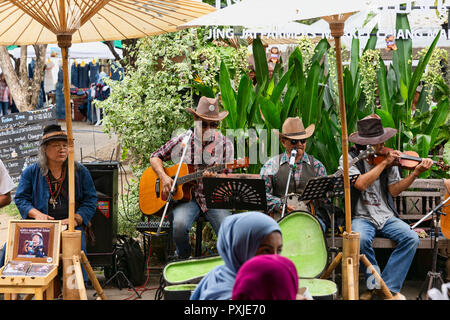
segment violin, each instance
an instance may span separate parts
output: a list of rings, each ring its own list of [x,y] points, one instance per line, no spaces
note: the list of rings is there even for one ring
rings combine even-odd
[[[409,170],[413,170],[418,164],[422,162],[422,159],[417,152],[411,151],[400,152],[402,153],[398,162],[394,162],[392,165],[400,166],[405,169]],[[374,165],[377,165],[385,160],[389,152],[394,151],[391,148],[383,147],[383,149],[375,155],[373,157],[373,161]],[[437,165],[440,170],[447,171],[449,170],[450,166],[441,161],[434,161],[433,159],[433,164]]]

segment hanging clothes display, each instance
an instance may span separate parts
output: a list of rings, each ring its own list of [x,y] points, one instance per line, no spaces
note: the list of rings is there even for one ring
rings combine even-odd
[[[79,84],[78,88],[89,88],[89,64],[87,64],[83,61],[78,65]]]
[[[53,73],[53,68],[55,68],[55,64],[52,60],[48,59],[47,63],[46,63],[44,79],[44,87],[45,93],[47,93],[53,90],[55,90],[55,79]]]
[[[65,104],[63,88],[63,71],[61,67],[59,69],[58,76],[58,80],[56,84],[55,101],[56,107],[56,111],[57,119],[62,120],[66,119],[65,118]]]
[[[99,78],[99,65],[94,58],[93,61],[89,63],[89,85],[97,83]]]
[[[79,86],[79,78],[78,69],[78,65],[76,61],[74,61],[71,66],[71,77],[70,75],[71,83],[72,85],[78,88]]]

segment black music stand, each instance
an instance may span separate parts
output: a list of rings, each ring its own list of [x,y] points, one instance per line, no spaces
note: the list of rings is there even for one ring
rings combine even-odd
[[[260,211],[267,212],[267,203],[264,180],[259,178],[258,179],[250,178],[220,178],[204,177],[203,181],[207,206],[210,209],[229,209],[234,213],[238,210]]]
[[[327,198],[342,197],[344,196],[344,181],[342,176],[338,177],[332,176],[326,176],[324,177],[316,177],[308,180],[307,184],[303,192],[300,196],[300,200],[314,200]],[[334,259],[334,254],[338,252],[338,249],[335,245],[335,233],[334,216],[335,214],[333,205],[331,205],[332,210],[330,219],[331,229],[331,239],[332,243],[329,249],[332,253],[332,262]],[[354,184],[359,176],[359,174],[349,176],[350,185]],[[335,281],[335,275],[333,270],[332,280]]]

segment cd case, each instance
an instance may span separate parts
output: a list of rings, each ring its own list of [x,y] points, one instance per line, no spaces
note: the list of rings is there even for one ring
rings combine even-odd
[[[57,265],[50,264],[38,263],[33,263],[29,261],[9,261],[3,270],[2,275],[11,276],[33,276],[44,277],[48,275]]]

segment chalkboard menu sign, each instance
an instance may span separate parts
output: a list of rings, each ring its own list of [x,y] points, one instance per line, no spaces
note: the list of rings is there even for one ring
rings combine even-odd
[[[4,164],[14,182],[18,183],[22,171],[29,165],[37,161],[37,156],[44,127],[50,124],[57,124],[55,107],[43,109],[18,113],[15,113],[0,117],[0,158]]]

